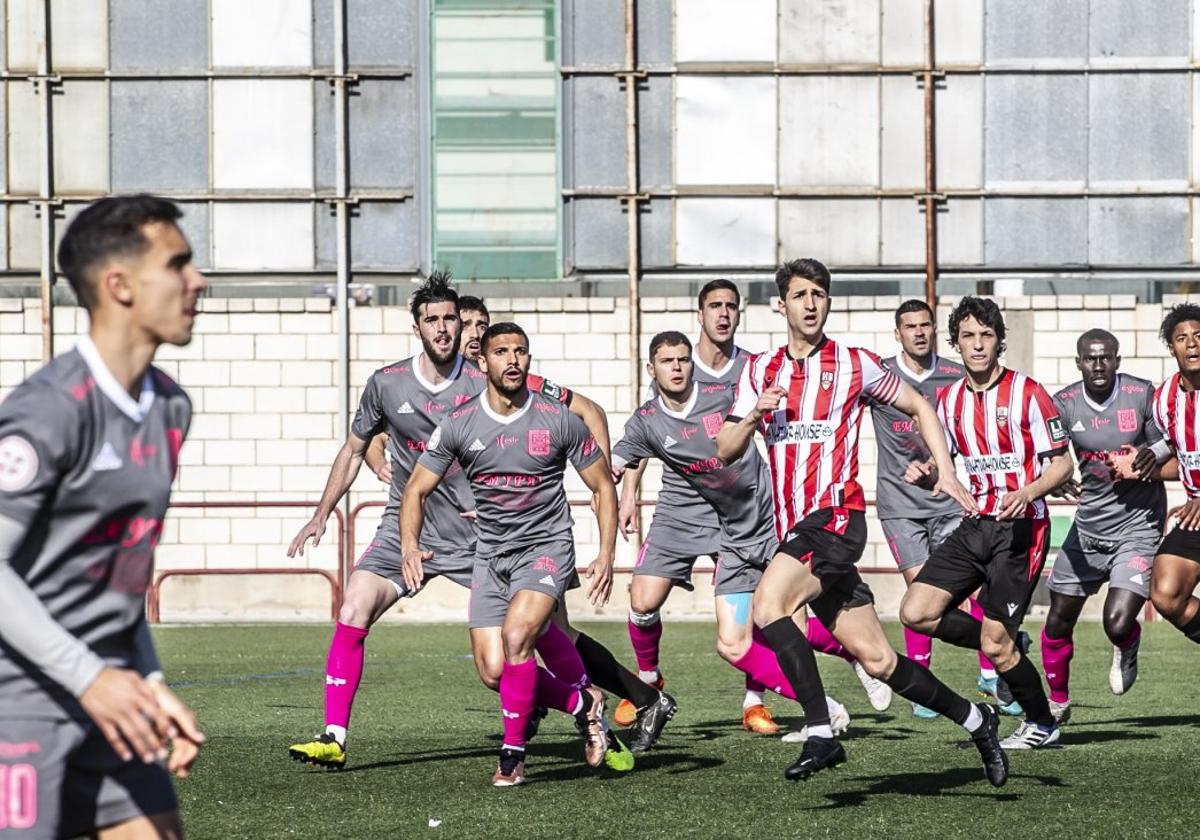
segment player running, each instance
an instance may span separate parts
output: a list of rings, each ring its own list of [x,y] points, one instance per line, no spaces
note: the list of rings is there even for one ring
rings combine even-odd
[[[901,618],[905,626],[957,645],[985,652],[1026,714],[1025,721],[1001,745],[1006,749],[1037,749],[1057,741],[1060,733],[1035,666],[1015,641],[1046,559],[1051,524],[1044,497],[1069,478],[1074,467],[1067,447],[1067,433],[1049,394],[1037,382],[1000,364],[1006,332],[1003,317],[994,301],[965,296],[949,316],[949,339],[962,356],[968,374],[939,397],[938,416],[955,451],[963,456],[980,516],[969,518],[937,547],[901,602]],[[927,484],[946,472],[944,464],[913,464],[909,477]],[[956,607],[976,588],[985,613],[982,622]]]
[[[845,750],[832,733],[822,683],[811,646],[792,618],[806,604],[873,676],[905,698],[936,711],[967,729],[983,759],[986,776],[993,785],[1002,786],[1007,778],[1007,759],[997,740],[997,713],[988,704],[974,704],[955,694],[928,671],[891,649],[873,607],[873,595],[855,567],[866,543],[865,498],[858,480],[858,434],[866,399],[894,405],[917,421],[924,442],[942,471],[933,492],[951,494],[966,510],[974,512],[974,499],[957,481],[936,414],[926,401],[866,350],[839,345],[823,333],[830,308],[830,274],[817,260],[801,259],[785,263],[776,274],[781,309],[788,323],[788,344],[754,357],[744,368],[734,404],[717,437],[718,455],[726,465],[739,459],[750,445],[757,429],[768,445],[776,536],[781,543],[753,597],[753,615],[805,711],[809,735],[800,758],[784,772],[787,779],[802,779],[845,760]]]
[[[59,264],[90,320],[89,330],[73,350],[54,359],[20,385],[0,406],[0,743],[0,778],[6,780],[1,826],[19,837],[181,837],[182,829],[169,772],[186,778],[204,740],[191,711],[166,686],[143,608],[180,451],[192,417],[191,401],[181,388],[151,363],[160,345],[186,346],[191,341],[198,300],[208,284],[192,263],[192,251],[177,224],[182,214],[173,202],[146,195],[104,198],[86,207],[69,225],[58,250]]]
[[[606,603],[611,593],[616,529],[616,495],[606,458],[591,432],[559,403],[529,391],[525,383],[530,361],[528,337],[518,325],[505,323],[490,326],[480,343],[488,390],[449,413],[431,437],[406,486],[401,508],[401,538],[404,550],[406,581],[414,588],[423,579],[425,563],[437,562],[422,535],[425,504],[457,462],[475,494],[479,562],[471,596],[470,625],[494,626],[493,616],[502,616],[504,663],[499,685],[504,737],[493,785],[514,786],[524,781],[526,728],[537,703],[574,714],[585,734],[585,758],[591,767],[603,762],[606,740],[603,695],[595,688],[576,689],[536,663],[535,646],[575,576],[573,522],[562,483],[568,459],[592,493],[601,536],[600,554],[588,569],[588,596],[597,606]]]
[[[1104,329],[1092,329],[1078,338],[1076,364],[1083,378],[1055,394],[1054,402],[1078,458],[1081,481],[1069,480],[1063,490],[1079,499],[1076,517],[1056,559],[1049,578],[1050,607],[1041,636],[1042,663],[1050,690],[1050,711],[1060,725],[1070,717],[1069,673],[1073,651],[1073,631],[1086,601],[1107,582],[1109,587],[1103,610],[1103,627],[1114,648],[1108,682],[1113,695],[1125,694],[1137,679],[1141,627],[1137,618],[1149,596],[1150,572],[1162,533],[1166,511],[1166,494],[1162,482],[1117,478],[1112,467],[1114,457],[1135,449],[1137,472],[1147,474],[1170,457],[1170,448],[1153,422],[1153,383],[1117,371],[1121,361],[1117,337]]]

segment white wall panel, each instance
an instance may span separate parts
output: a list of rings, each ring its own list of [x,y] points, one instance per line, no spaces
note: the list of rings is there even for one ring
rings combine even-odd
[[[676,260],[681,265],[746,266],[767,266],[776,263],[776,203],[774,199],[708,198],[681,198],[676,203]]]
[[[879,261],[879,202],[874,199],[853,199],[819,200],[781,200],[779,214],[781,259],[813,256],[830,265],[876,265]]]
[[[313,188],[313,104],[311,83],[303,80],[220,80],[213,83],[213,121],[214,187],[219,188]]]
[[[63,82],[60,94],[53,96],[54,142],[54,183],[56,191],[93,193],[109,191],[109,104],[107,84],[100,81]]]
[[[214,67],[231,66],[235,67],[312,66],[312,0],[211,0],[212,18],[212,62]]]
[[[983,78],[978,76],[950,75],[936,93],[936,152],[937,180],[939,188],[981,188],[983,181]],[[923,107],[912,118],[918,123],[923,136]]]
[[[41,263],[41,244],[40,221],[33,206],[25,204],[14,204],[9,206],[8,258],[10,269],[37,269]]]
[[[214,267],[226,269],[302,269],[314,267],[314,219],[311,204],[257,203],[218,203],[213,206],[213,231]]]
[[[108,65],[108,0],[51,0],[52,63],[56,70],[80,69],[106,69]]]
[[[924,152],[923,93],[913,76],[883,76],[881,83],[881,185],[886,188],[920,189],[924,183]]]
[[[776,83],[774,77],[679,76],[676,85],[676,175],[679,184],[773,184],[776,179]]]
[[[12,82],[6,85],[8,101],[7,137],[8,159],[7,163],[9,191],[20,194],[37,194],[40,180],[41,133],[39,111],[43,99],[35,93],[36,87],[30,82]]]
[[[777,30],[777,0],[739,0],[735,3],[727,0],[675,0],[676,33],[676,60],[681,62],[742,61],[774,62],[776,58]]]
[[[879,182],[879,109],[878,80],[870,77],[843,76],[839,77],[792,77],[780,79],[781,124],[780,129],[780,183],[784,185],[856,185],[876,186]]]
[[[878,63],[880,55],[880,14],[877,0],[779,0],[780,26],[779,50],[781,63],[819,64],[824,63]]]
[[[37,29],[37,22],[42,14],[43,0],[6,0],[6,11],[7,67],[12,70],[37,70],[37,45],[31,34]]]

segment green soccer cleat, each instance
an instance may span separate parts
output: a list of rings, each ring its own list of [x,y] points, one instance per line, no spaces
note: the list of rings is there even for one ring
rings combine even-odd
[[[624,743],[611,730],[606,727],[606,749],[604,757],[605,765],[614,772],[623,773],[633,771],[635,764],[635,756]]]
[[[330,733],[324,733],[312,741],[294,744],[289,749],[289,753],[292,759],[300,762],[337,770],[345,767],[346,757],[345,748]]]

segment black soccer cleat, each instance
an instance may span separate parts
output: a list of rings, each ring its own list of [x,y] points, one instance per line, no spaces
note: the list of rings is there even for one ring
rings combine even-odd
[[[984,722],[972,735],[972,740],[980,754],[988,781],[995,787],[1001,787],[1007,782],[1009,765],[1007,755],[1000,743],[998,736],[998,723],[999,717],[994,707],[986,703],[976,703],[976,707],[983,716]]]
[[[785,778],[793,781],[806,779],[823,769],[836,766],[846,761],[846,753],[839,741],[833,738],[810,736],[805,742],[803,750],[799,758],[785,770]]]
[[[656,742],[665,726],[676,713],[678,705],[673,696],[661,691],[656,701],[639,710],[636,721],[631,729],[632,737],[629,741],[629,750],[635,754],[648,751]]]
[[[548,709],[543,706],[537,706],[527,721],[525,729],[525,738],[526,742],[531,740],[538,734],[542,721],[548,716]]]

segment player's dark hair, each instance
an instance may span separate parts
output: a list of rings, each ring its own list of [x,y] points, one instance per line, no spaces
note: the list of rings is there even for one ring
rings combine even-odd
[[[649,346],[649,359],[652,363],[658,349],[664,346],[685,346],[690,354],[692,350],[692,345],[689,339],[682,332],[676,331],[664,331],[655,335],[651,340]]]
[[[1171,307],[1167,312],[1162,322],[1160,330],[1160,337],[1166,345],[1170,346],[1173,333],[1180,324],[1189,321],[1195,321],[1200,322],[1200,305],[1189,302],[1184,302]]]
[[[1101,328],[1092,328],[1083,333],[1077,340],[1077,356],[1083,357],[1083,349],[1086,344],[1096,342],[1102,342],[1106,344],[1112,344],[1114,355],[1119,354],[1119,341],[1115,335],[1108,331]]]
[[[88,272],[102,262],[115,257],[129,257],[141,255],[151,246],[143,231],[144,226],[154,223],[174,223],[182,217],[182,212],[174,202],[147,193],[103,198],[90,204],[72,220],[58,247],[58,263],[81,305],[91,311],[98,299],[94,284],[87,279]]]
[[[437,269],[432,271],[426,281],[420,285],[410,298],[410,308],[414,323],[420,320],[422,307],[432,303],[447,302],[454,303],[457,311],[460,307],[458,294],[450,284],[452,273],[448,270]]]
[[[723,278],[719,278],[707,282],[700,290],[698,296],[698,304],[699,308],[703,308],[708,295],[717,290],[725,290],[733,292],[735,296],[735,302],[740,308],[741,298],[740,291],[735,283],[728,279]]]
[[[993,300],[971,296],[966,296],[955,306],[950,315],[948,325],[949,329],[948,342],[953,347],[957,346],[958,330],[963,320],[968,317],[973,317],[978,323],[993,330],[1000,342],[999,353],[1004,353],[1006,330],[1003,317],[998,305]]]
[[[466,295],[458,296],[458,308],[460,312],[467,311],[481,312],[490,322],[490,313],[482,298],[474,296]]]
[[[918,299],[909,299],[901,304],[896,310],[894,316],[896,328],[899,328],[901,324],[901,317],[906,314],[918,312],[927,312],[933,320],[933,310],[926,301]]]
[[[505,335],[519,335],[524,341],[527,348],[529,347],[529,341],[528,336],[524,330],[516,323],[508,322],[498,322],[500,323],[491,324],[483,334],[481,338],[481,353],[486,353],[489,342],[494,338]]]
[[[776,272],[775,279],[780,297],[785,298],[792,278],[800,278],[809,280],[817,284],[828,294],[831,286],[831,275],[826,266],[818,260],[811,258],[801,258],[785,262]]]

